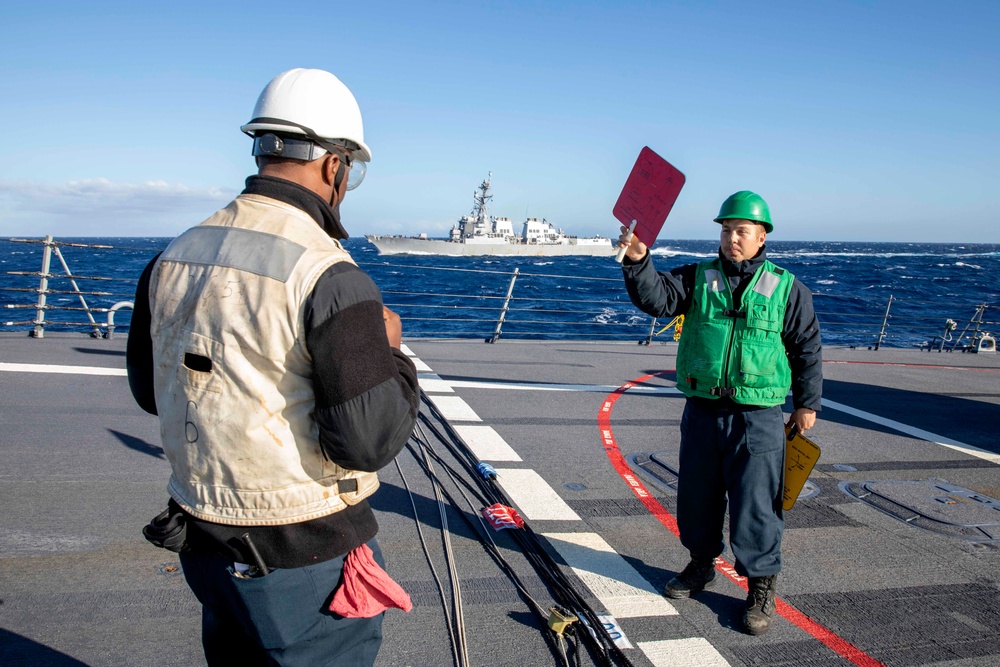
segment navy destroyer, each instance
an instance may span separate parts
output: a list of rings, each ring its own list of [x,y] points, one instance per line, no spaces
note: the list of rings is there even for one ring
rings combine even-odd
[[[450,232],[448,239],[432,239],[423,234],[418,236],[380,235],[366,235],[366,239],[377,248],[380,254],[425,254],[463,256],[494,255],[539,256],[564,256],[568,255],[609,256],[615,252],[612,239],[600,236],[582,237],[568,235],[544,219],[528,217],[523,223],[520,235],[515,234],[513,222],[510,218],[489,216],[491,172],[474,193],[474,204],[470,214],[462,216]]]

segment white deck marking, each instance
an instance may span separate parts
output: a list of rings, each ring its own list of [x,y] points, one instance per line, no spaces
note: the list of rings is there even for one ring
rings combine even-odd
[[[414,363],[415,367],[418,372],[431,372],[432,370],[427,364],[414,355],[411,359]]]
[[[567,563],[611,614],[617,618],[676,615],[677,611],[667,600],[597,533],[543,533]],[[686,665],[694,663],[679,662]]]
[[[106,376],[127,376],[126,369],[97,367],[50,365],[12,363],[0,362],[0,371],[57,374],[76,374]]]
[[[638,646],[655,667],[669,667],[682,664],[686,667],[726,667],[730,664],[723,657],[706,639],[699,637],[645,642],[637,642]]]
[[[405,355],[411,358],[418,372],[431,372],[431,368],[416,356],[414,352],[407,346],[405,344],[401,344],[400,349]]]
[[[822,399],[822,405],[893,429],[905,434],[931,442],[969,455],[1000,464],[1000,454],[989,451],[892,420],[888,419],[826,399]]]
[[[449,383],[441,379],[437,374],[424,374],[418,376],[418,382],[420,386],[425,392],[432,393],[454,393],[454,391]]]
[[[521,457],[517,453],[490,425],[480,425],[456,424],[454,428],[460,436],[469,446],[478,459],[486,461],[522,461]]]
[[[517,506],[525,518],[536,520],[570,520],[577,521],[581,519],[538,473],[531,469],[497,469],[499,483]]]
[[[618,385],[567,384],[559,383],[522,383],[502,381],[482,381],[450,380],[449,384],[455,388],[497,389],[531,391],[555,391],[612,393],[619,389]],[[656,395],[663,394],[670,394],[683,395],[674,387],[637,385],[629,389],[629,393],[650,394]]]
[[[481,422],[482,420],[464,400],[457,396],[434,396],[431,400],[441,413],[444,418],[449,421],[464,421]]]

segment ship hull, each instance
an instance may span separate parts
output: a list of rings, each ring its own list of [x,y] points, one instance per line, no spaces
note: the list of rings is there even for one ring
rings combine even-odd
[[[612,256],[615,252],[615,247],[609,242],[605,244],[581,244],[575,243],[557,244],[469,243],[395,236],[366,235],[366,239],[383,255],[404,254],[420,254],[462,256],[538,256],[542,257],[559,256]]]

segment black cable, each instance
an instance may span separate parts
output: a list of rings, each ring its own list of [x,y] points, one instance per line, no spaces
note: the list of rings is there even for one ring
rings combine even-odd
[[[552,636],[558,634],[548,629],[548,619],[543,608],[534,600],[523,581],[503,555],[490,537],[480,532],[486,530],[482,524],[477,526],[459,507],[453,496],[441,485],[441,492],[449,501],[461,517],[477,535],[486,552],[490,555],[502,570],[507,573],[525,602],[539,621],[543,630],[549,630],[542,633],[554,653],[559,656],[556,639]],[[425,464],[413,449],[408,441],[407,446],[414,459],[427,475],[431,475]],[[416,436],[411,436],[412,440],[417,440],[418,444],[422,444]]]
[[[631,662],[621,649],[617,647],[595,612],[572,585],[561,568],[551,557],[529,524],[525,524],[522,529],[512,531],[512,537],[520,546],[526,558],[549,585],[550,590],[558,603],[578,616],[587,627],[583,633],[575,633],[602,664],[612,666],[612,656],[620,665],[631,666]],[[426,416],[421,416],[430,429],[458,460],[465,460],[471,473],[486,497],[508,506],[512,503],[494,481],[476,473],[478,461],[468,446],[454,428],[428,399],[425,393],[421,391],[422,402],[426,404],[436,419],[449,434],[449,438],[443,437]]]

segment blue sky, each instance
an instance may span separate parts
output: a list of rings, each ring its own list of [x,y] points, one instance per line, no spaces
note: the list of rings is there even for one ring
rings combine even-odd
[[[360,103],[373,156],[367,179],[343,204],[344,222],[351,234],[424,232],[440,237],[471,207],[473,189],[492,170],[495,214],[522,220],[526,215],[543,217],[575,234],[618,234],[611,210],[639,150],[647,144],[686,174],[688,180],[659,238],[714,238],[719,228],[711,221],[724,197],[740,189],[756,190],[769,201],[775,225],[772,240],[1000,242],[1000,2],[496,2],[74,3],[16,1],[5,6],[0,56],[0,116],[5,130],[0,167],[0,236],[173,236],[227,203],[254,169],[249,140],[240,132],[262,87],[278,72],[299,66],[329,69],[350,87]]]

